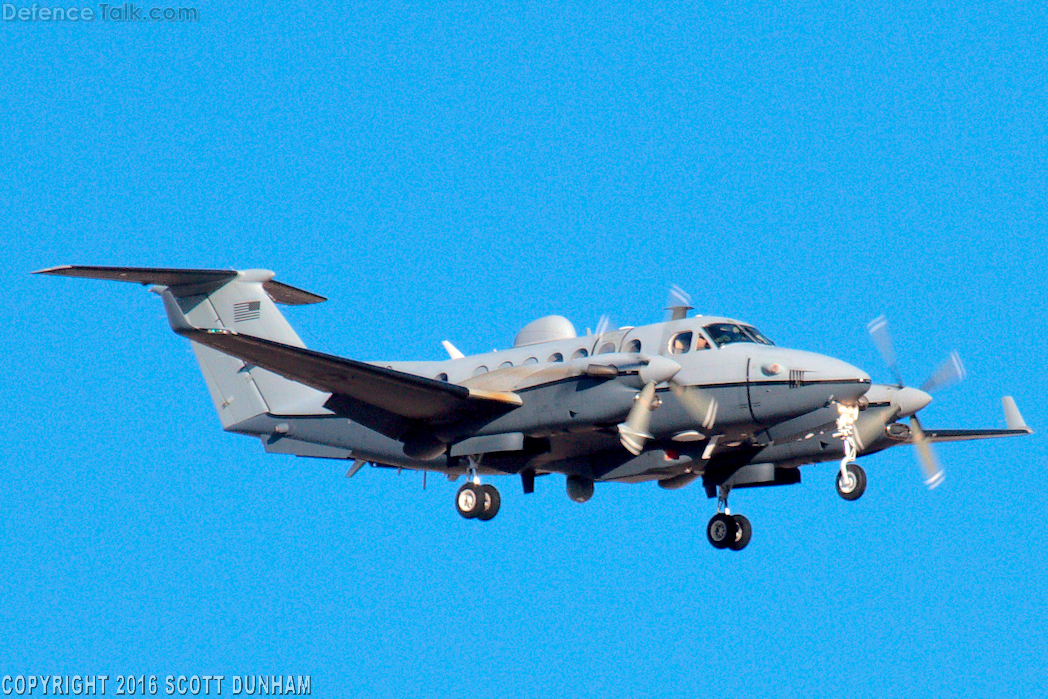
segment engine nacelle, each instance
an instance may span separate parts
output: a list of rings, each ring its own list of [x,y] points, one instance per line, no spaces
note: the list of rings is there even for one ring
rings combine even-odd
[[[589,500],[592,496],[594,492],[594,482],[590,479],[578,476],[568,476],[566,480],[566,487],[569,498],[576,503],[583,503]]]
[[[658,486],[663,489],[674,490],[682,488],[688,485],[697,479],[701,477],[701,473],[687,472],[658,481]]]
[[[447,451],[447,445],[430,433],[419,431],[413,431],[404,437],[403,451],[407,457],[414,459],[429,461],[438,458]]]

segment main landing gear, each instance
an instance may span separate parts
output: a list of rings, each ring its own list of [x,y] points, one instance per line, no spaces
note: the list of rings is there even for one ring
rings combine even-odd
[[[729,490],[721,485],[718,503],[718,513],[712,517],[707,526],[707,537],[711,545],[717,549],[730,549],[736,551],[740,551],[746,547],[752,538],[752,527],[750,521],[745,516],[738,514],[732,515],[728,509],[727,504]]]
[[[487,484],[480,484],[477,469],[479,458],[470,458],[468,480],[457,492],[455,502],[457,511],[463,518],[470,519],[476,518],[482,521],[488,521],[495,517],[500,508],[501,500],[499,492],[494,486]]]
[[[458,491],[455,502],[458,513],[466,519],[476,518],[482,521],[489,521],[499,512],[501,500],[498,490],[490,484],[478,484],[471,482],[467,482]]]

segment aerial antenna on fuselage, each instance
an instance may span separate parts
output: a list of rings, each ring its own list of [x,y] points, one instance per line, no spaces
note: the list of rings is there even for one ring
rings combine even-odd
[[[464,358],[464,354],[454,346],[451,342],[445,340],[441,342],[442,345],[449,355],[450,359],[459,359]]]
[[[669,292],[669,296],[666,309],[670,314],[669,320],[675,321],[687,318],[689,311],[693,310],[691,298],[687,292],[677,285],[672,285]]]

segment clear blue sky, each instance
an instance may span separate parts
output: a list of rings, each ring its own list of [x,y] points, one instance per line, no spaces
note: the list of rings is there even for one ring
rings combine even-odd
[[[754,541],[741,555],[713,551],[703,530],[716,505],[698,488],[603,485],[585,506],[568,501],[560,478],[540,479],[531,497],[505,478],[502,513],[485,526],[456,515],[448,481],[369,468],[347,481],[344,464],[265,455],[256,440],[223,434],[187,344],[168,331],[158,299],[136,286],[28,276],[29,271],[61,263],[275,269],[282,280],[331,297],[327,303],[288,312],[310,347],[362,359],[440,358],[443,338],[470,352],[508,346],[518,328],[537,316],[561,312],[583,329],[605,313],[623,325],[658,321],[669,284],[687,287],[701,311],[747,318],[780,344],[834,355],[888,379],[863,328],[872,316],[889,314],[906,377],[917,384],[951,348],[960,349],[970,375],[921,413],[928,427],[1000,427],[1000,395],[1013,394],[1032,427],[1047,431],[1045,309],[1048,214],[1048,15],[1039,3],[865,3],[843,12],[830,3],[636,7],[630,4],[383,5],[347,9],[319,2],[305,7],[204,3],[197,24],[3,23],[0,27],[0,202],[3,351],[0,528],[0,674],[311,674],[315,696],[1029,697],[1043,691],[1048,652],[1048,489],[1044,437],[940,446],[947,482],[927,493],[908,447],[864,459],[871,483],[863,500],[847,504],[834,493],[832,466],[806,467],[802,486],[737,492],[732,504],[754,522]]]

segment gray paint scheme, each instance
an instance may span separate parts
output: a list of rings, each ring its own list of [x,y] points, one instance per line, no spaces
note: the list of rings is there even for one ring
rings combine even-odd
[[[180,270],[64,266],[38,273],[151,284],[161,297],[172,329],[190,340],[224,430],[259,437],[268,452],[321,458],[354,459],[385,466],[443,472],[451,479],[468,471],[468,457],[480,457],[478,474],[559,473],[603,481],[636,482],[654,480],[671,489],[702,477],[710,496],[717,486],[783,485],[800,481],[798,465],[842,459],[842,441],[833,435],[838,403],[870,402],[856,423],[864,455],[912,440],[886,430],[924,406],[926,393],[873,384],[865,372],[832,357],[750,341],[717,346],[703,329],[714,322],[747,325],[729,318],[700,316],[579,337],[568,320],[555,315],[536,320],[520,331],[511,349],[438,361],[363,363],[308,351],[275,303],[316,303],[324,297],[277,282],[267,270]],[[615,428],[626,420],[639,390],[648,382],[658,382],[656,394],[662,405],[650,415],[650,439],[638,457],[624,450]],[[1012,400],[1005,399],[1007,430],[924,430],[932,442],[1029,434]],[[704,421],[672,386],[682,387],[717,407],[712,419]],[[690,333],[710,346],[674,354],[670,344],[679,333]],[[665,381],[657,375],[668,366],[672,373]]]

